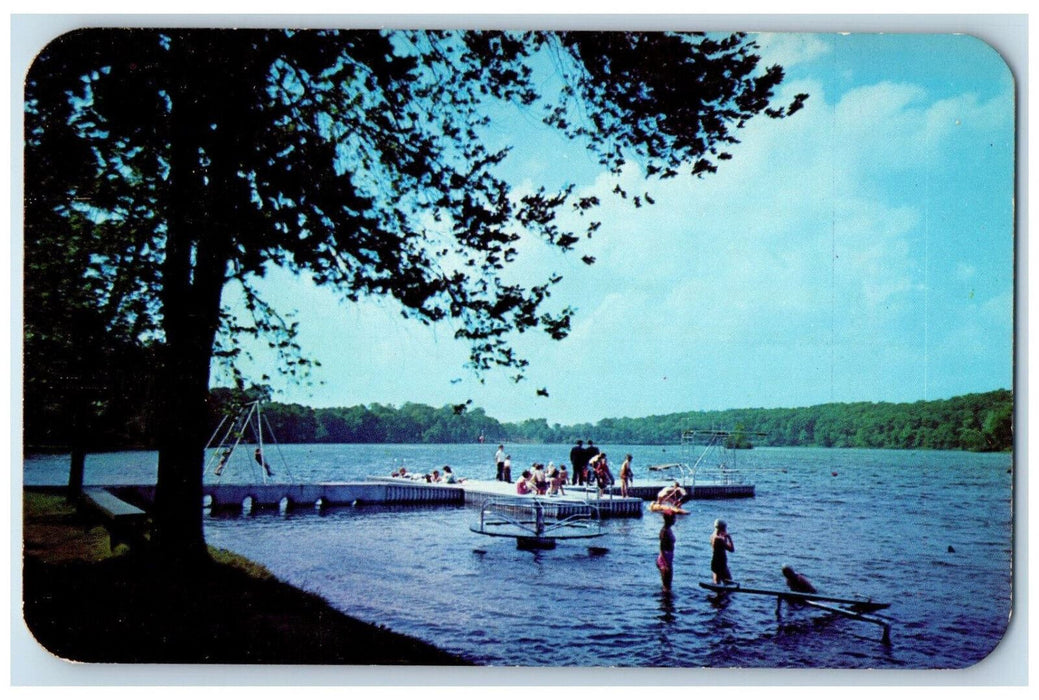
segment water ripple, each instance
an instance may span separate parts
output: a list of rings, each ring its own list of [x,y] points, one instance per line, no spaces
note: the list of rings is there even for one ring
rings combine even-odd
[[[322,596],[344,612],[424,639],[483,663],[502,666],[664,666],[734,668],[965,668],[983,659],[1001,640],[1010,615],[1012,531],[1010,456],[846,450],[755,449],[747,455],[744,478],[757,486],[755,499],[695,502],[678,524],[674,592],[663,596],[654,562],[660,520],[654,516],[605,523],[604,556],[589,557],[586,547],[561,543],[556,550],[534,553],[516,550],[514,542],[478,536],[467,529],[475,513],[466,507],[348,508],[314,514],[211,516],[205,520],[207,541],[258,561],[284,580]],[[880,644],[877,627],[811,610],[786,610],[777,621],[775,600],[740,594],[718,603],[696,583],[711,578],[709,538],[715,517],[728,520],[737,547],[729,562],[735,576],[747,586],[781,587],[780,565],[788,563],[807,574],[821,591],[862,593],[891,603],[892,645]],[[402,464],[420,472],[424,465],[450,464],[461,476],[490,477],[493,466],[485,446],[324,446],[282,446],[300,481],[343,481],[389,471]],[[154,482],[154,453],[120,453],[88,457],[87,483]],[[25,464],[26,483],[64,483],[68,461],[30,458]],[[516,445],[511,454],[519,464],[565,456],[567,446]],[[610,451],[635,454],[636,465],[659,458],[660,448],[609,446]]]

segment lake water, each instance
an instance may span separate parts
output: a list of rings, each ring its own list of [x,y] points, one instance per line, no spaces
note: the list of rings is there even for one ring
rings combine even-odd
[[[462,506],[343,508],[317,513],[206,516],[206,540],[263,564],[282,580],[318,594],[348,614],[415,636],[481,663],[495,666],[964,669],[982,660],[997,646],[1007,628],[1012,602],[1012,457],[1008,454],[759,448],[738,453],[741,476],[756,487],[756,498],[719,501],[692,501],[674,529],[677,538],[674,591],[664,596],[654,563],[660,519],[646,509],[644,518],[606,520],[603,537],[590,542],[609,551],[591,554],[587,541],[560,542],[555,551],[521,552],[510,539],[485,537],[468,530],[478,511]],[[401,465],[423,472],[448,464],[461,476],[492,479],[494,445],[293,445],[267,448],[277,481],[342,481],[387,474]],[[821,592],[837,595],[860,594],[893,604],[883,614],[891,621],[891,644],[882,644],[880,627],[814,610],[784,608],[778,620],[774,598],[739,593],[718,604],[696,582],[710,580],[708,541],[715,518],[727,519],[737,550],[729,556],[732,573],[745,587],[780,588],[785,562],[807,575]],[[155,452],[89,455],[85,472],[88,484],[155,483]],[[678,448],[606,445],[615,466],[628,451],[635,456],[636,483],[647,476],[646,465],[683,460]],[[67,474],[67,456],[26,458],[25,484],[63,484]],[[569,446],[510,445],[514,475],[533,460],[563,462]],[[251,450],[240,450],[224,481],[250,480]]]

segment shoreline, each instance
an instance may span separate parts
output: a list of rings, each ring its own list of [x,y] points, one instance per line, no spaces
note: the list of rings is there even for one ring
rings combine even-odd
[[[107,530],[65,503],[64,496],[46,488],[23,488],[23,531],[22,584],[23,622],[38,645],[57,658],[72,663],[286,664],[331,665],[474,666],[473,662],[415,638],[352,617],[334,608],[324,599],[280,581],[263,568],[233,553],[211,548],[212,563],[195,572],[170,572],[146,555],[121,545],[109,553]]]

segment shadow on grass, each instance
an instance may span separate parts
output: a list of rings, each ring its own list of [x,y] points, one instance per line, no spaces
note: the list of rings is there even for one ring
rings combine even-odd
[[[114,556],[108,552],[105,531],[82,518],[58,496],[25,493],[23,591],[25,623],[41,645],[60,658],[84,662],[117,663],[335,664],[364,665],[469,665],[467,661],[414,638],[350,618],[329,606],[325,600],[278,581],[257,566],[248,571],[233,563],[235,556],[218,553],[215,561],[191,572],[171,572],[146,556],[118,547]]]

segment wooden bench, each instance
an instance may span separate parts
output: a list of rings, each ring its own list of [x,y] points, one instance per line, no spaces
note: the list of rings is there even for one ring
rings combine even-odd
[[[109,533],[110,550],[114,550],[121,543],[133,547],[145,545],[147,541],[145,535],[148,517],[145,511],[119,498],[104,488],[88,488],[83,491],[81,503],[88,511],[100,517]]]

